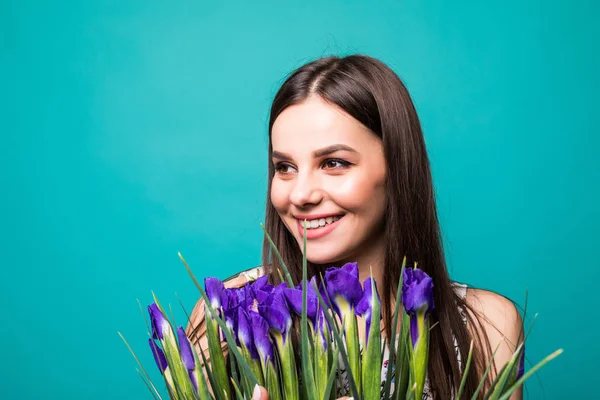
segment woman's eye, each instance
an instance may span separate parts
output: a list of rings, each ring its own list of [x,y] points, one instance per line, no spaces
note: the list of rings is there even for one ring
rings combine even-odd
[[[344,160],[338,159],[325,159],[323,163],[323,167],[329,169],[335,169],[342,168],[346,167],[350,165],[350,163]]]
[[[276,163],[274,167],[276,173],[285,174],[291,172],[292,167],[288,164],[284,163]]]

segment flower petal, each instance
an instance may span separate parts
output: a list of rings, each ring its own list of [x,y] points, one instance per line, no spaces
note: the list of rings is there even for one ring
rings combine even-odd
[[[237,319],[238,323],[237,328],[237,338],[240,344],[243,344],[249,351],[252,359],[258,359],[258,355],[253,339],[253,335],[252,328],[249,321],[248,315],[243,308],[238,308],[237,311],[238,315]]]
[[[180,355],[184,365],[188,371],[195,369],[195,362],[193,353],[190,342],[186,335],[184,329],[181,327],[177,327],[177,334],[179,343],[180,351]]]
[[[273,329],[285,335],[289,330],[291,328],[292,322],[291,314],[283,292],[287,289],[287,283],[284,282],[277,286],[269,296],[263,303],[258,305],[258,310],[260,314],[268,323],[271,329]]]
[[[164,352],[160,349],[152,338],[149,338],[148,341],[154,357],[156,363],[158,367],[160,372],[163,373],[168,366]]]
[[[255,280],[251,285],[252,289],[255,291],[261,290],[262,288],[268,284],[268,275],[263,275]]]
[[[168,321],[156,303],[152,303],[148,308],[150,316],[152,328],[152,335],[154,339],[164,339],[164,334],[166,329],[169,329],[169,323]]]
[[[251,312],[249,314],[253,337],[255,346],[260,357],[263,362],[269,360],[273,361],[273,346],[269,334],[269,325],[265,319],[257,313]]]
[[[402,301],[404,308],[409,315],[415,315],[421,308],[425,308],[427,313],[434,309],[433,292],[433,283],[432,278],[420,269],[405,268],[403,278]]]
[[[373,301],[372,282],[373,281],[371,277],[365,278],[364,287],[364,291],[363,296],[356,306],[355,311],[356,315],[362,316],[366,318],[366,327],[367,339],[369,331],[370,333],[371,318],[374,305]],[[377,301],[381,302],[380,301],[380,297],[375,286],[375,293],[377,297]]]
[[[317,294],[314,285],[316,282],[316,277],[313,277],[310,281],[307,287],[307,317],[315,327],[317,316],[317,312],[319,303]],[[302,316],[302,283],[295,288],[284,288],[284,294],[289,306],[297,315]]]
[[[348,263],[340,268],[330,268],[326,270],[324,279],[327,292],[332,302],[337,313],[341,314],[340,304],[343,302],[347,302],[350,307],[355,307],[362,297],[363,295],[363,290],[358,277],[357,263]]]
[[[357,262],[351,262],[344,264],[341,268],[341,269],[348,273],[352,275],[357,279],[359,279],[359,275]]]
[[[227,307],[228,299],[227,293],[225,290],[223,282],[218,279],[213,277],[209,277],[204,279],[205,291],[210,302],[213,308],[217,309],[223,306]]]

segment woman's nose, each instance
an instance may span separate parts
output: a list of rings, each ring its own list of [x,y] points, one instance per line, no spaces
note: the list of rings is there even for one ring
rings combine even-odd
[[[315,205],[321,202],[323,195],[323,191],[320,183],[317,177],[311,175],[308,173],[306,174],[298,174],[293,187],[290,193],[290,202],[297,207],[305,207],[309,205]]]

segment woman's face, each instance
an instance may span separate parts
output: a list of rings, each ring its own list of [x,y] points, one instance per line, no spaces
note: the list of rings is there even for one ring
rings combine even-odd
[[[385,184],[386,180],[386,167],[381,140],[360,123],[335,105],[331,105],[317,96],[312,96],[302,103],[288,107],[278,116],[273,125],[271,139],[275,172],[271,188],[271,201],[282,220],[302,248],[303,244],[303,220],[308,220],[306,233],[307,241],[307,260],[319,264],[335,264],[351,261],[359,261],[359,267],[379,264],[383,259],[383,231],[386,202]]]

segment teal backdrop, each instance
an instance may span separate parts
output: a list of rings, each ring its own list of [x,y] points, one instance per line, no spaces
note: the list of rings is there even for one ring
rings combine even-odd
[[[450,271],[455,279],[503,293],[522,305],[528,289],[530,314],[539,313],[527,350],[528,363],[534,363],[559,347],[566,352],[529,381],[526,394],[532,399],[592,398],[597,391],[598,327],[598,239],[600,187],[599,148],[599,5],[592,1],[271,1],[90,1],[40,2],[4,1],[0,6],[0,250],[0,344],[0,397],[8,399],[150,399],[118,331],[125,335],[155,378],[159,377],[146,343],[146,331],[136,298],[145,306],[151,302],[151,290],[173,307],[180,322],[184,320],[177,298],[190,310],[199,295],[176,254],[181,251],[199,276],[223,277],[259,264],[267,162],[267,119],[270,102],[287,72],[322,55],[364,53],[383,59],[402,77],[414,98],[423,125],[433,169]]]

